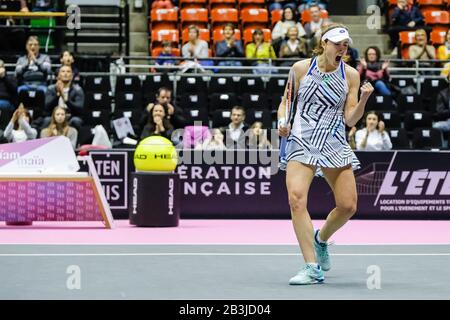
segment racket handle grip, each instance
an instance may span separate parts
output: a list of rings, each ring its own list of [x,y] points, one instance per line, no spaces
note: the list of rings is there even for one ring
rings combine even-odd
[[[286,120],[285,118],[282,118],[278,119],[278,127],[286,127],[287,123],[286,125]]]

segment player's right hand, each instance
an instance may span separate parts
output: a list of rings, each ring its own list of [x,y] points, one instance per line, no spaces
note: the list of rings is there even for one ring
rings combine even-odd
[[[291,128],[290,123],[288,126],[280,125],[278,128],[278,132],[281,137],[288,137],[290,133]]]

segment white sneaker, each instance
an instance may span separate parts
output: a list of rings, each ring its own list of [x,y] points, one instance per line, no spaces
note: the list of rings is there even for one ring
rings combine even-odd
[[[293,277],[289,280],[289,284],[292,285],[305,285],[318,284],[323,282],[324,280],[324,274],[319,264],[316,268],[309,264],[307,264],[304,268],[299,271],[297,275]]]

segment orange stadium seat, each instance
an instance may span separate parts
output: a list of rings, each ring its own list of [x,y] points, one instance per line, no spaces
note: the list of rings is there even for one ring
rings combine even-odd
[[[164,41],[169,41],[173,43],[178,43],[179,41],[179,31],[176,29],[163,29],[159,30],[153,30],[151,34],[151,39],[152,47],[153,49],[153,44],[158,43],[160,43]]]
[[[415,43],[415,31],[401,31],[403,32],[399,32],[399,37],[401,45],[401,54],[402,58],[406,59],[410,58],[409,57],[408,49],[410,45]]]
[[[151,56],[153,57],[157,57],[162,51],[162,47],[156,47],[151,50]],[[179,57],[181,53],[179,48],[172,48],[172,54],[178,57]]]
[[[150,18],[151,16],[151,28],[154,29],[174,29],[177,27],[178,19],[178,13],[177,9],[153,9],[152,8]]]
[[[277,22],[281,20],[283,14],[283,10],[281,9],[276,9],[271,12],[271,22],[273,27]]]
[[[417,4],[421,7],[425,6],[429,6],[438,7],[443,6],[445,5],[444,0],[417,0]]]
[[[415,31],[401,31],[403,32],[399,32],[399,38],[402,45],[407,45],[416,43],[415,42]]]
[[[305,24],[311,21],[311,17],[310,12],[309,10],[304,10],[301,15],[301,20],[302,24]],[[321,10],[321,18],[324,19],[328,19],[328,11],[326,10]]]
[[[210,9],[219,8],[236,8],[236,0],[209,0],[209,5]]]
[[[180,8],[202,8],[206,7],[207,0],[180,0],[179,2],[180,4]]]
[[[429,25],[441,25],[448,26],[450,23],[450,16],[448,11],[432,10],[424,10],[422,12],[424,16],[425,23]]]
[[[200,39],[205,41],[208,42],[210,41],[210,30],[205,28],[200,28],[199,31],[199,37]],[[188,35],[189,31],[188,28],[184,28],[182,32],[182,43],[189,41],[189,37]]]
[[[247,8],[267,8],[265,2],[265,0],[238,0],[239,6],[240,9]]]
[[[190,24],[196,25],[201,28],[206,28],[208,23],[208,10],[204,8],[185,8],[180,10],[180,16],[181,28],[183,29],[188,25],[192,25]]]
[[[430,39],[432,44],[435,45],[440,45],[445,43],[446,39],[446,35],[447,31],[445,30],[433,30],[430,35]]]
[[[218,29],[220,28],[213,30],[213,42],[214,44],[219,41],[224,41],[223,30],[222,28]],[[241,40],[241,33],[240,29],[235,29],[235,31],[234,38],[237,40]]]
[[[217,26],[218,25],[222,25],[228,23],[233,23],[237,24],[238,22],[238,10],[234,8],[217,8],[211,10],[211,23],[213,27]]]
[[[261,28],[267,27],[268,21],[269,21],[268,16],[268,10],[266,9],[252,8],[246,8],[241,10],[240,15],[241,13],[241,20],[242,26],[243,28],[251,26],[254,27],[263,27]]]
[[[152,9],[170,9],[174,8],[174,6],[170,0],[156,0],[158,1],[153,1],[152,5]]]
[[[244,37],[244,45],[246,45],[248,43],[253,41],[253,33],[255,29],[256,28],[248,28],[244,30],[243,39]],[[264,29],[260,29],[263,31],[264,37],[264,41],[269,42],[271,42],[272,38],[271,37],[271,30],[266,28]]]

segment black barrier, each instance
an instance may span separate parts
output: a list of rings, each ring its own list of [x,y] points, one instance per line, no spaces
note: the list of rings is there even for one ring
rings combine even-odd
[[[184,151],[182,159],[190,159],[189,163],[181,163],[177,168],[181,185],[181,218],[290,218],[284,171],[277,172],[278,151],[268,153],[248,150],[219,152]],[[356,152],[361,164],[361,169],[355,172],[358,195],[358,211],[355,218],[362,219],[450,219],[450,152],[446,151],[435,152],[429,151],[390,151],[386,152]],[[108,151],[93,151],[91,154],[99,172],[100,179],[115,218],[127,218],[129,201],[126,196],[130,181],[130,173],[134,172],[133,159],[134,150],[117,149]],[[308,208],[312,218],[323,219],[334,206],[333,195],[325,180],[317,178],[312,183],[308,201]]]

